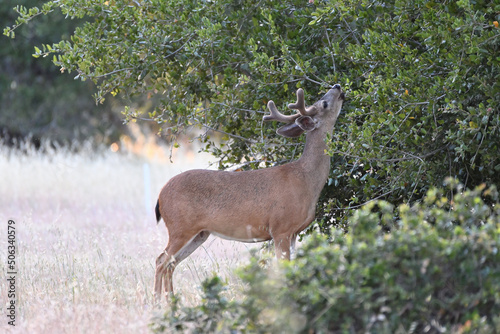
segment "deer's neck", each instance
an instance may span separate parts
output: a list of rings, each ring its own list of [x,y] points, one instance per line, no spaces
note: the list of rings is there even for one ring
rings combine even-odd
[[[298,162],[305,171],[305,175],[309,175],[313,178],[312,185],[314,188],[318,188],[318,193],[321,191],[328,177],[330,168],[330,157],[324,152],[327,148],[325,141],[328,130],[324,130],[320,128],[306,134],[306,142],[303,153]]]

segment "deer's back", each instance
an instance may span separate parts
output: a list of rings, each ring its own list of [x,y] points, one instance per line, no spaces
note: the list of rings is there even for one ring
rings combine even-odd
[[[161,191],[160,196],[162,216],[169,229],[169,224],[182,222],[200,230],[207,229],[219,235],[244,241],[251,241],[248,239],[266,240],[271,238],[269,230],[273,228],[273,224],[277,224],[284,221],[303,220],[310,215],[312,203],[304,203],[304,198],[311,197],[302,193],[308,191],[304,184],[304,178],[300,171],[291,164],[266,169],[238,172],[199,170],[188,171],[178,175],[170,180]]]

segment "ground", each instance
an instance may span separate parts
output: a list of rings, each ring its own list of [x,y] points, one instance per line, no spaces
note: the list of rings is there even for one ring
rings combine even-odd
[[[11,270],[7,267],[8,247],[8,221],[15,221],[15,328],[8,324],[7,307],[12,299],[9,295],[10,282],[5,279],[0,280],[0,293],[2,308],[0,332],[26,333],[146,333],[153,314],[160,311],[154,308],[152,293],[155,257],[165,248],[168,237],[163,221],[157,225],[154,215],[157,194],[166,181],[179,172],[194,168],[206,168],[208,164],[207,156],[194,152],[185,153],[174,152],[172,164],[164,155],[149,154],[145,155],[127,154],[104,149],[98,153],[87,150],[75,154],[66,149],[60,149],[44,154],[28,148],[26,154],[0,147],[0,270],[5,276]],[[199,302],[201,280],[215,272],[222,274],[235,289],[240,283],[231,271],[248,258],[251,245],[211,238],[179,266],[174,275],[175,290],[188,304]]]

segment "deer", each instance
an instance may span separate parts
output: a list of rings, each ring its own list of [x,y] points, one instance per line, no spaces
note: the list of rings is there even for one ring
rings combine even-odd
[[[155,210],[157,222],[163,219],[169,235],[166,248],[156,259],[156,267],[154,285],[154,295],[157,302],[161,299],[162,285],[168,301],[173,294],[173,274],[176,266],[207,240],[210,234],[226,239],[252,243],[273,240],[277,259],[290,260],[290,254],[295,245],[297,235],[312,223],[315,218],[317,202],[330,172],[330,158],[325,152],[327,134],[331,134],[342,107],[345,94],[337,83],[317,102],[306,108],[303,89],[299,88],[296,93],[297,98],[296,103],[292,103],[287,106],[297,113],[290,115],[283,115],[276,107],[275,103],[271,100],[267,104],[270,114],[263,117],[263,121],[275,121],[287,124],[276,130],[279,135],[290,138],[296,138],[306,132],[305,147],[299,159],[282,165],[259,169],[242,171],[204,170],[189,170],[171,178],[160,191]]]

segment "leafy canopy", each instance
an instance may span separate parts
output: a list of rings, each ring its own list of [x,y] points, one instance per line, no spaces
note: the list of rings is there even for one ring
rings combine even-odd
[[[15,29],[40,15],[48,15],[58,7],[67,17],[86,19],[68,40],[35,47],[35,57],[52,55],[54,64],[65,70],[78,72],[78,79],[95,81],[98,88],[95,98],[100,102],[109,94],[157,96],[161,101],[156,110],[148,115],[140,115],[130,107],[124,112],[127,119],[143,118],[166,124],[165,131],[169,136],[196,125],[207,131],[200,139],[206,144],[204,148],[219,157],[221,168],[245,161],[254,161],[246,167],[253,168],[263,161],[267,165],[296,158],[300,152],[301,143],[275,136],[274,127],[261,121],[267,101],[272,98],[283,111],[299,86],[305,88],[307,101],[312,104],[332,83],[341,83],[348,93],[344,111],[329,142],[332,165],[330,179],[319,204],[320,227],[326,231],[329,225],[343,223],[347,207],[351,209],[373,198],[384,198],[394,204],[419,200],[432,185],[440,184],[446,176],[456,177],[469,188],[483,183],[500,184],[499,144],[500,58],[500,4],[496,1],[383,1],[361,0],[317,1],[260,1],[60,0],[46,2],[42,7],[16,8],[19,16],[14,26],[4,29],[4,34],[14,37]],[[223,144],[216,144],[209,135],[213,131],[223,132]]]

